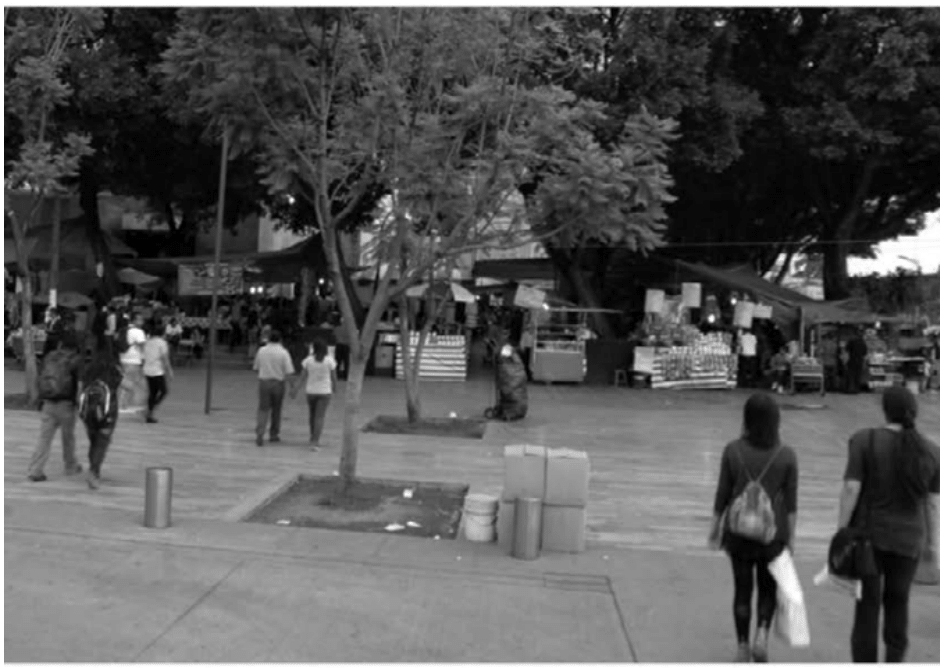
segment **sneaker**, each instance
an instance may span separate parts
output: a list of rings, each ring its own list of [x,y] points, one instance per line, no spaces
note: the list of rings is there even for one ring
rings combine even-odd
[[[319,447],[318,445],[310,445],[310,451],[314,452],[318,452],[320,448]]]
[[[768,662],[768,654],[766,645],[760,642],[757,642],[752,649],[752,661],[758,663],[764,663]]]
[[[263,447],[264,443],[263,438],[261,437],[257,437],[256,439],[256,443],[257,447]]]
[[[65,475],[69,476],[79,474],[84,470],[80,464],[77,464],[73,467],[67,467],[65,471]]]
[[[87,483],[90,489],[95,490],[99,489],[100,483],[99,478],[89,471],[86,477]]]
[[[33,482],[43,482],[49,480],[45,474],[37,474],[35,475],[28,475],[28,479]]]
[[[279,436],[271,436],[269,440],[270,440],[271,443],[277,443],[281,442],[281,440]]]
[[[158,422],[156,418],[152,417],[147,417],[146,419],[146,423],[153,424]]]
[[[734,663],[746,663],[751,662],[751,652],[750,647],[748,643],[740,643],[738,646],[735,658],[734,659]]]

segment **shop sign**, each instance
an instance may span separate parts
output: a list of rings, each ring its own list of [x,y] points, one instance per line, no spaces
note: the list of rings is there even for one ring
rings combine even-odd
[[[521,284],[517,287],[513,302],[515,306],[523,308],[536,309],[543,308],[546,298],[546,294],[541,290]]]
[[[752,321],[755,310],[755,305],[753,302],[743,301],[739,301],[735,304],[734,317],[734,321],[733,323],[736,327],[748,329],[752,327]]]
[[[683,306],[686,308],[701,308],[701,283],[684,282],[682,285],[682,294]]]
[[[664,300],[665,294],[663,290],[655,289],[649,289],[646,291],[645,306],[645,313],[662,314],[664,311]]]
[[[214,274],[214,262],[178,265],[178,287],[180,295],[211,295],[213,290]],[[225,295],[243,294],[244,289],[242,265],[222,263],[219,266],[220,272],[218,294]]]

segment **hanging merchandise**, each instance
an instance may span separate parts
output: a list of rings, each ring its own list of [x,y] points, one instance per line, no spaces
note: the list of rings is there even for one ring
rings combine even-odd
[[[662,314],[664,310],[664,300],[665,294],[663,290],[657,289],[649,289],[646,291],[645,308],[645,313]]]
[[[686,308],[700,308],[701,304],[701,283],[694,283],[686,282],[682,284],[682,296],[683,306]]]
[[[745,329],[751,328],[753,316],[755,311],[755,304],[747,301],[738,301],[735,305],[733,324],[737,327]]]
[[[755,304],[755,307],[753,315],[753,319],[763,319],[761,320],[771,319],[773,314],[773,307],[769,305]]]

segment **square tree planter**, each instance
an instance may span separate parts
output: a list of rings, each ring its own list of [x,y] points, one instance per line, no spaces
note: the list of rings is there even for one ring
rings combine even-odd
[[[301,475],[249,513],[242,520],[248,522],[375,533],[393,533],[421,537],[455,538],[469,485],[431,482],[415,482],[361,478],[356,480],[342,497],[337,494],[338,476],[318,477]]]

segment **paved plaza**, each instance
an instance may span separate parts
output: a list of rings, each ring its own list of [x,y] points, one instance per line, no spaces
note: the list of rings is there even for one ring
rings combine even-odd
[[[520,423],[490,425],[484,441],[362,434],[358,474],[367,477],[468,483],[472,491],[498,493],[502,485],[502,446],[515,442],[587,449],[592,463],[586,552],[580,555],[546,554],[532,562],[514,560],[492,545],[238,523],[236,513],[293,473],[330,474],[337,468],[343,404],[340,394],[329,409],[324,449],[310,453],[303,397],[287,406],[281,445],[254,447],[255,382],[251,372],[231,367],[215,374],[214,412],[203,415],[203,368],[179,369],[156,426],[123,418],[104,466],[102,490],[91,492],[80,478],[63,478],[57,439],[44,484],[27,483],[24,472],[37,435],[37,414],[5,410],[5,659],[9,661],[293,661],[563,661],[720,662],[733,656],[729,560],[703,548],[722,447],[737,434],[744,391],[685,393],[565,386],[530,386],[530,415]],[[813,646],[791,650],[773,641],[772,661],[844,662],[854,603],[840,595],[811,586],[811,577],[820,569],[836,517],[837,494],[850,432],[880,422],[878,396],[783,397],[783,438],[799,452],[800,474],[797,565],[806,593]],[[494,400],[491,381],[482,378],[462,384],[425,384],[424,409],[429,416],[477,415]],[[939,586],[915,588],[911,611],[911,661],[939,662]],[[174,467],[174,526],[163,531],[142,528],[144,468],[155,465]],[[393,379],[367,378],[360,423],[380,414],[404,414],[404,386]],[[939,442],[939,397],[921,396],[920,429]],[[22,374],[6,370],[5,392],[19,391]],[[79,429],[79,450],[84,454],[88,443]]]

